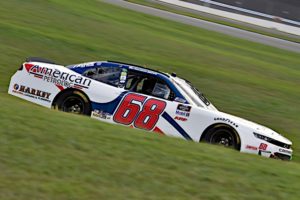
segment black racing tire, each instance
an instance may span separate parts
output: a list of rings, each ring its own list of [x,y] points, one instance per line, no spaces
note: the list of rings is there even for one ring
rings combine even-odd
[[[238,150],[240,149],[240,143],[237,135],[234,131],[227,127],[217,127],[210,129],[206,134],[203,139],[204,142],[217,145],[222,145],[222,146]]]
[[[59,96],[53,106],[55,110],[56,109],[65,112],[77,114],[86,115],[90,115],[91,113],[91,106],[88,98],[82,93],[78,91],[66,91]]]

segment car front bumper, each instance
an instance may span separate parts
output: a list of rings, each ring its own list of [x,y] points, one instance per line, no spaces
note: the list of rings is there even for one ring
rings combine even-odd
[[[263,148],[261,147],[265,145],[260,145],[258,152],[259,155],[266,157],[277,159],[286,160],[291,160],[292,158],[293,149],[289,149],[278,146],[268,143],[266,143],[267,147],[268,148]],[[264,144],[263,142],[262,144]]]

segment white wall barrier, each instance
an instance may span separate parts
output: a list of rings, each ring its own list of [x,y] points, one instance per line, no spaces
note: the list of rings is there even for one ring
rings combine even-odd
[[[251,14],[251,15],[263,17],[272,20],[279,20],[276,22],[286,22],[292,25],[300,26],[300,22],[299,22],[292,20],[279,17],[272,15],[267,14],[255,11],[247,9],[234,6],[225,4],[224,3],[220,3],[212,0],[197,0],[204,3],[205,3],[209,5],[214,5],[225,8],[230,8],[228,9],[234,10],[245,13]]]
[[[235,20],[259,26],[272,29],[276,29],[280,31],[300,36],[300,28],[276,22],[266,20],[248,16],[243,15],[229,12],[216,9],[203,6],[178,0],[157,0],[162,2],[171,4],[186,8],[215,15]]]

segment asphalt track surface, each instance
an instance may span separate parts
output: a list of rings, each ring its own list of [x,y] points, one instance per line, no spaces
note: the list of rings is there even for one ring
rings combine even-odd
[[[232,27],[214,23],[194,18],[173,13],[153,8],[145,6],[127,2],[122,0],[102,0],[104,2],[120,6],[121,7],[143,13],[159,17],[170,20],[189,25],[221,33],[235,37],[251,41],[279,48],[295,52],[300,53],[300,44],[280,39],[251,32]]]

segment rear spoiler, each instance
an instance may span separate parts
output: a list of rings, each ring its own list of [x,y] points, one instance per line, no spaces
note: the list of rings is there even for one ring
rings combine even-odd
[[[56,64],[56,63],[50,60],[44,58],[34,57],[29,57],[24,61],[29,62],[39,62],[51,64]]]
[[[25,62],[39,62],[51,64],[56,64],[56,63],[50,60],[42,58],[36,57],[30,57],[26,58]],[[18,70],[21,71],[23,68],[23,63]]]

